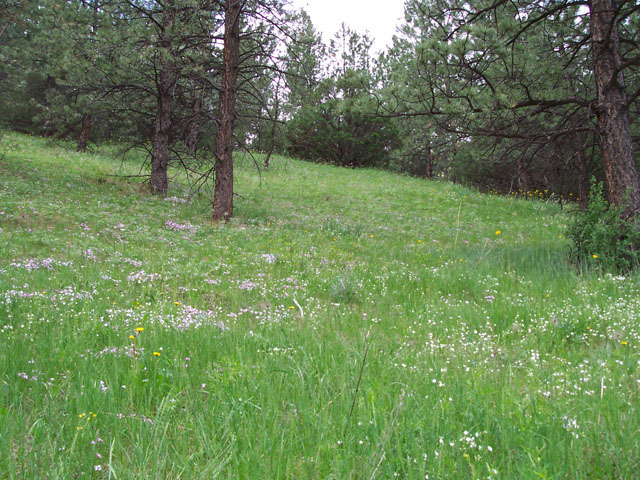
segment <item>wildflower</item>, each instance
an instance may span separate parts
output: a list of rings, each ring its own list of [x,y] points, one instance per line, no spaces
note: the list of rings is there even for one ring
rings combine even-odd
[[[374,235],[372,234],[371,233],[370,238],[374,238]]]
[[[134,330],[139,333],[144,331],[144,328],[142,327],[138,327]]]
[[[95,471],[100,471],[102,470],[102,466],[100,465],[95,465],[94,468]]]
[[[288,306],[290,307],[288,308],[292,310],[296,308],[293,306]]]
[[[274,263],[276,260],[276,258],[274,254],[262,254],[262,258],[268,263]]]
[[[134,340],[135,338],[132,334],[131,336],[130,334],[129,339]]]
[[[628,343],[626,341],[622,341],[621,344],[621,345],[626,346]]]
[[[178,306],[180,305],[180,302],[176,301],[174,301],[174,304]]]
[[[593,254],[592,256],[595,260],[596,258],[597,260],[598,256],[597,254]]]
[[[587,330],[591,330],[593,329],[589,326],[587,326],[586,328]]]
[[[417,240],[418,245],[419,244],[422,243],[422,240]]]
[[[494,233],[498,236],[501,234],[501,230],[498,230]]]
[[[156,351],[155,352],[154,350],[153,355],[157,357],[160,356],[160,353]]]
[[[562,235],[558,235],[558,238],[561,239],[564,237]]]

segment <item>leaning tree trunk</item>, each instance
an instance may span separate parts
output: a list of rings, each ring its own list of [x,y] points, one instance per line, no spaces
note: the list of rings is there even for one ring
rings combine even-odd
[[[233,129],[235,117],[235,108],[239,59],[240,31],[240,17],[242,6],[242,0],[227,0],[224,7],[225,20],[222,85],[220,96],[217,123],[214,196],[213,211],[213,221],[223,220],[227,221],[233,216]]]
[[[87,152],[87,147],[88,141],[91,129],[92,115],[84,113],[82,117],[81,130],[80,135],[78,140],[77,149],[78,152]]]
[[[606,182],[610,201],[616,205],[624,204],[623,216],[628,217],[640,218],[640,182],[634,156],[632,140],[630,132],[628,100],[625,89],[623,73],[619,68],[622,64],[616,15],[616,6],[614,0],[591,0],[590,5],[592,54],[597,94],[597,103],[596,114]]]

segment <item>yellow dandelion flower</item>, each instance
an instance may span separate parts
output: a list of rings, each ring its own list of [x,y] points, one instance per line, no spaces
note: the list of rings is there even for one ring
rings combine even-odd
[[[178,306],[180,305],[180,302],[176,301],[174,301],[174,304]]]
[[[587,330],[591,330],[593,329],[589,326],[587,326],[586,328]]]
[[[296,308],[293,306],[289,306],[289,309],[293,309],[292,310]]]
[[[144,328],[142,327],[138,327],[134,330],[137,332],[139,332],[139,333],[144,331]]]
[[[370,238],[374,238],[374,235],[372,234],[371,233]]]
[[[597,254],[593,254],[592,256],[595,260],[596,258],[597,260],[598,256]]]
[[[153,355],[157,357],[160,356],[160,353],[156,351],[155,352],[154,350]]]
[[[626,346],[628,343],[626,341],[622,341],[621,344],[621,345]]]
[[[135,338],[132,334],[131,336],[130,334],[129,339],[134,340]]]
[[[494,233],[498,236],[501,234],[501,230],[498,230]]]

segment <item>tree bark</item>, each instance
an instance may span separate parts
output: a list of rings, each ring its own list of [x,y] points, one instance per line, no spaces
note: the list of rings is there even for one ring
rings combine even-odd
[[[530,191],[531,185],[530,176],[528,171],[525,162],[522,158],[518,158],[517,163],[517,173],[518,187],[520,191],[525,192]]]
[[[274,114],[271,124],[270,141],[269,148],[266,155],[264,162],[265,169],[268,168],[270,164],[270,160],[275,148],[277,122],[279,115],[279,108],[278,89],[276,89],[276,94]]]
[[[426,162],[425,175],[427,179],[431,179],[433,176],[433,165],[432,150],[429,139],[427,141],[425,159]]]
[[[201,130],[202,116],[203,98],[203,94],[198,94],[193,103],[192,110],[192,114],[185,137],[185,148],[188,154],[195,154],[197,150],[198,137],[199,137]]]
[[[156,74],[157,96],[157,106],[152,143],[152,156],[150,182],[150,190],[152,194],[165,196],[168,190],[168,166],[172,108],[177,76],[176,70],[171,60],[161,60],[162,64]],[[162,27],[159,37],[160,48],[167,51],[169,56],[172,45],[169,29],[174,24],[176,12],[171,0],[167,4],[162,17]]]
[[[168,190],[168,169],[169,149],[173,96],[175,85],[175,74],[171,65],[165,65],[159,73],[158,83],[159,87],[157,99],[157,108],[154,127],[154,132],[152,140],[152,157],[150,183],[150,189],[152,194],[165,196]]]
[[[92,124],[92,115],[85,110],[82,115],[81,130],[78,141],[77,150],[79,152],[87,152],[87,146]],[[98,14],[100,6],[99,5],[99,0],[94,0],[92,5],[93,11],[93,18],[91,28],[92,37],[96,35],[98,30],[99,19]]]
[[[589,164],[587,156],[585,152],[586,144],[586,135],[579,133],[573,136],[572,141],[572,145],[575,151],[576,166],[578,174],[578,202],[580,210],[585,211],[588,207],[590,185],[589,172]]]
[[[92,120],[92,115],[84,113],[82,117],[81,132],[78,140],[77,151],[80,152],[87,152],[87,145],[90,133]]]
[[[52,124],[50,108],[51,108],[51,104],[48,97],[51,91],[55,90],[57,87],[57,83],[55,77],[47,75],[45,84],[44,99],[45,97],[44,104],[47,110],[43,124],[43,136],[46,137],[52,136],[55,132],[55,129]]]
[[[237,82],[239,62],[240,30],[240,18],[243,2],[239,0],[227,0],[224,7],[225,19],[222,84],[220,96],[217,123],[215,170],[215,178],[213,212],[213,220],[218,221],[222,220],[227,221],[233,216],[233,130],[235,118],[235,106],[237,90]]]
[[[590,13],[592,53],[597,94],[597,103],[596,112],[599,137],[602,152],[605,177],[610,201],[616,205],[624,204],[623,218],[633,217],[636,221],[640,216],[640,182],[634,157],[633,146],[630,132],[628,100],[625,89],[623,72],[618,68],[622,63],[616,15],[616,6],[614,0],[590,0]]]

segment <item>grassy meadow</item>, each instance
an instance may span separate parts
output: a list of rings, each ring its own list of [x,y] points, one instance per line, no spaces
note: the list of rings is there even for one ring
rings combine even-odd
[[[105,146],[81,155],[69,145],[6,132],[0,142],[0,479],[123,479],[562,479],[639,478],[640,462],[640,275],[616,276],[600,272],[597,260],[579,270],[567,263],[564,230],[569,214],[555,203],[482,194],[450,183],[409,178],[381,171],[343,169],[277,157],[258,174],[251,157],[237,155],[235,217],[229,224],[212,225],[209,197],[204,191],[190,199],[186,178],[174,171],[169,199],[151,197],[138,179],[140,157],[123,162]]]

